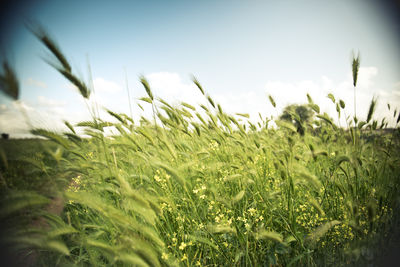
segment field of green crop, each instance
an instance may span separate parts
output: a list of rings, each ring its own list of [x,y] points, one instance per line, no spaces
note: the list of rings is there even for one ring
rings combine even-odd
[[[334,119],[321,112],[309,95],[309,103],[304,105],[310,115],[306,121],[295,110],[289,111],[290,119],[267,119],[267,114],[261,114],[258,123],[252,123],[246,114],[229,114],[209,96],[195,78],[194,82],[207,100],[207,105],[193,106],[188,103],[173,106],[153,94],[147,81],[143,76],[141,80],[147,95],[141,99],[142,105],[151,105],[154,117],[134,122],[130,116],[109,111],[114,121],[104,121],[94,115],[92,120],[73,125],[66,123],[69,129],[67,133],[56,133],[41,129],[33,129],[32,134],[51,140],[2,140],[1,190],[2,194],[0,216],[8,232],[2,236],[2,242],[22,257],[35,251],[34,264],[41,266],[322,266],[363,266],[381,259],[382,252],[393,236],[399,208],[400,156],[399,127],[387,129],[384,120],[380,125],[372,118],[376,102],[372,101],[366,122],[347,117],[348,128],[337,127]],[[36,33],[58,61],[57,70],[79,88],[83,97],[88,99],[90,92],[86,84],[74,76],[64,56],[46,35]],[[57,195],[66,200],[61,214],[51,213],[45,208]],[[340,116],[345,108],[344,102],[329,95]],[[36,228],[31,222],[40,217],[48,223]],[[106,127],[113,127],[119,133],[112,136],[105,135]],[[387,107],[398,124],[397,110]],[[78,129],[85,131],[86,139],[77,134]],[[268,105],[276,105],[271,96]]]

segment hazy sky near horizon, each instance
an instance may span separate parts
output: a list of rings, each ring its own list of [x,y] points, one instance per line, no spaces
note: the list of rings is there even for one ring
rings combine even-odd
[[[7,58],[16,69],[20,81],[21,93],[19,102],[14,102],[0,94],[0,132],[8,132],[15,137],[27,135],[29,126],[20,109],[25,109],[32,125],[52,129],[59,129],[64,119],[73,123],[90,118],[86,106],[74,88],[42,59],[50,56],[45,48],[23,25],[27,20],[38,21],[56,41],[72,65],[73,71],[88,81],[88,62],[90,65],[97,102],[113,111],[129,113],[126,76],[132,99],[136,104],[138,98],[146,94],[137,77],[143,74],[149,81],[155,95],[175,103],[186,101],[192,104],[200,103],[200,94],[191,81],[191,74],[195,75],[209,94],[229,113],[248,113],[256,120],[259,112],[264,116],[278,116],[285,105],[292,103],[305,103],[307,91],[325,112],[336,118],[335,107],[326,96],[329,92],[345,101],[347,115],[353,115],[353,91],[350,60],[352,50],[361,53],[361,66],[357,91],[357,114],[365,118],[371,97],[378,96],[377,119],[390,115],[386,104],[400,108],[400,25],[395,16],[399,9],[399,5],[391,1],[353,0],[319,1],[313,0],[281,1],[174,1],[84,1],[35,0],[11,2],[2,7],[0,23],[0,59]],[[277,101],[277,109],[273,109],[267,100],[270,93]],[[134,107],[134,117],[138,119],[139,109]]]

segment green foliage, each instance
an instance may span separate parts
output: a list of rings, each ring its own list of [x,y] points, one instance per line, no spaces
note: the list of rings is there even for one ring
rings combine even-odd
[[[327,97],[334,103],[335,103],[335,98],[333,94],[329,93]]]
[[[353,51],[352,62],[352,72],[353,82],[353,86],[356,87],[358,76],[359,69],[360,65],[360,56],[359,54],[356,56]]]
[[[5,61],[4,63],[3,61],[3,67],[2,74],[0,74],[0,91],[1,91],[7,95],[15,100],[17,100],[19,95],[19,84],[15,71],[10,67],[9,63]]]
[[[69,63],[64,55],[61,51],[60,49],[53,39],[49,37],[48,33],[41,27],[37,25],[32,24],[28,24],[30,25],[27,25],[28,29],[41,41],[54,56],[58,62],[62,67],[61,69],[65,69],[67,72],[71,72],[71,67]]]
[[[313,113],[314,108],[310,108],[309,106],[316,107],[315,103],[314,105],[310,96],[311,101],[309,105],[303,105],[293,104],[289,105],[284,108],[282,113],[279,117],[280,120],[283,120],[288,122],[293,123],[297,130],[301,135],[304,135],[306,127],[306,125],[310,123],[314,115],[314,111]],[[319,108],[317,105],[318,108],[317,109],[319,113]]]
[[[293,120],[297,120],[301,122],[308,122],[312,119],[313,113],[306,105],[301,105],[293,104],[285,107],[282,114],[281,113],[280,119],[290,121],[290,122]]]
[[[140,81],[144,87],[151,101],[150,100],[150,104],[152,102],[154,98],[152,92],[150,88],[150,86],[147,80],[144,76],[141,76],[140,79]]]
[[[194,75],[192,78],[192,79],[195,84],[203,95],[205,95],[204,89],[202,87],[200,83]]]
[[[340,105],[340,106],[343,110],[345,107],[345,102],[344,101],[340,99],[339,101]]]
[[[268,96],[268,97],[271,104],[275,109],[276,105],[275,101],[271,95]]]
[[[359,52],[357,56],[355,54],[353,50],[352,61],[352,72],[354,91],[354,123],[356,126],[358,119],[357,119],[356,100],[356,87],[358,76],[359,69],[360,65],[360,57]]]
[[[91,138],[79,137],[70,123],[65,125],[72,131],[63,135],[38,128],[32,132],[51,141],[35,140],[52,144],[36,149],[42,156],[35,153],[24,159],[39,176],[64,182],[54,194],[63,196],[64,208],[57,214],[49,214],[48,208],[40,209],[52,198],[45,193],[19,192],[15,186],[11,188],[10,181],[20,176],[11,172],[16,165],[6,144],[2,142],[8,165],[1,168],[5,177],[4,194],[0,215],[9,221],[10,239],[6,240],[15,250],[30,249],[37,251],[46,265],[105,266],[341,266],[360,260],[347,251],[356,251],[363,244],[370,244],[390,233],[387,226],[392,221],[400,188],[399,150],[400,146],[398,132],[372,130],[377,128],[377,120],[363,122],[357,131],[341,128],[326,114],[322,114],[310,95],[308,105],[291,105],[285,108],[275,127],[266,127],[268,120],[263,120],[258,125],[250,120],[248,114],[227,114],[221,106],[205,92],[197,80],[192,79],[212,108],[184,103],[176,107],[154,96],[145,78],[140,77],[148,97],[141,99],[152,104],[155,119],[153,123],[143,117],[139,123],[127,122],[129,116],[107,110],[117,121],[110,124],[94,116],[93,121],[77,123]],[[105,136],[103,128],[112,125],[120,132],[112,137]],[[29,222],[33,218],[42,218],[47,226],[38,227]],[[345,108],[344,101],[330,97],[339,110]]]
[[[248,114],[227,115],[219,107],[215,116],[209,110],[202,123],[185,115],[184,107],[194,112],[196,107],[186,104],[179,108],[161,103],[173,116],[164,119],[162,127],[157,129],[147,122],[134,126],[132,132],[122,131],[111,139],[104,136],[102,132],[87,141],[82,138],[83,146],[52,132],[41,130],[33,131],[52,140],[60,149],[51,149],[49,153],[60,163],[58,173],[66,172],[73,167],[77,170],[65,193],[66,205],[59,218],[63,223],[54,224],[47,235],[29,235],[29,239],[16,239],[26,246],[42,250],[42,256],[54,253],[65,262],[96,265],[129,264],[148,266],[183,264],[217,265],[234,264],[271,264],[313,266],[335,262],[335,255],[341,255],[345,261],[354,260],[343,251],[379,233],[380,225],[390,219],[390,195],[395,196],[394,188],[398,188],[398,181],[388,179],[400,170],[383,167],[396,161],[395,147],[387,143],[385,152],[365,139],[359,139],[364,148],[360,150],[351,145],[331,119],[325,114],[314,117],[302,109],[289,113],[296,120],[319,125],[318,131],[305,132],[303,136],[295,134],[297,130],[293,122],[277,121],[278,129],[257,128],[245,131],[245,123],[239,123],[239,116],[247,120]],[[30,205],[37,206],[45,203],[26,200],[9,206],[7,214],[11,215]],[[92,122],[82,122],[77,125],[97,130],[104,123],[96,119]],[[118,127],[126,124],[125,115],[108,112],[118,120],[112,124]],[[54,163],[39,163],[37,168],[54,169]],[[378,166],[371,156],[378,156],[388,160]],[[194,127],[184,131],[183,121]]]
[[[26,208],[39,205],[43,205],[49,203],[49,199],[34,192],[15,191],[13,192],[9,192],[2,200],[2,206],[0,210],[0,218],[4,219],[4,218],[9,216],[14,213]]]
[[[371,101],[368,112],[367,117],[366,123],[369,123],[375,111],[376,106],[377,102],[377,99],[375,98],[374,97]]]
[[[56,43],[45,31],[42,27],[32,24],[26,25],[30,31],[44,44],[54,57],[46,60],[46,61],[75,86],[79,91],[82,96],[87,99],[89,98],[91,92],[86,84],[82,80],[72,73],[72,69],[70,64]]]

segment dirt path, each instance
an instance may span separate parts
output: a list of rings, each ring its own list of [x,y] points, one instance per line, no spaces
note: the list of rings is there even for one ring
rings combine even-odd
[[[37,266],[37,262],[39,257],[39,251],[34,249],[27,248],[17,252],[9,251],[12,249],[5,247],[0,249],[2,255],[0,259],[0,266],[30,267]],[[61,215],[64,208],[65,202],[61,196],[57,196],[52,198],[50,203],[44,208],[45,211],[55,215]],[[41,229],[45,230],[49,228],[49,225],[44,217],[39,217],[30,223],[30,227],[35,228]]]

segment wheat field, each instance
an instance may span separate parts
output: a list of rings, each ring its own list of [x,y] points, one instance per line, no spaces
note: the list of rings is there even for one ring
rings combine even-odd
[[[1,217],[8,230],[2,237],[2,242],[23,259],[34,252],[36,256],[30,263],[39,266],[335,266],[365,266],[380,259],[380,252],[393,234],[394,225],[398,222],[400,168],[399,159],[399,115],[393,107],[387,106],[397,126],[389,129],[385,120],[380,123],[373,119],[377,99],[372,99],[366,122],[347,117],[347,128],[339,127],[334,119],[320,112],[318,104],[308,95],[308,103],[303,105],[311,112],[308,120],[302,120],[295,111],[289,111],[290,120],[268,118],[269,114],[261,114],[257,122],[252,121],[247,114],[228,114],[207,92],[195,77],[193,81],[208,104],[197,106],[183,102],[178,105],[172,105],[154,95],[145,77],[139,77],[146,95],[140,99],[140,105],[150,105],[153,117],[134,121],[131,116],[106,110],[114,119],[106,121],[93,114],[92,120],[72,125],[66,121],[68,132],[58,133],[43,129],[32,129],[32,134],[51,141],[42,141],[33,153],[24,157],[25,164],[16,166],[6,148],[9,142],[0,143],[3,152]],[[92,92],[84,81],[76,76],[68,61],[51,38],[41,31],[33,29],[34,33],[53,55],[52,66],[78,89],[84,99],[88,99]],[[46,207],[56,196],[63,198],[63,205],[59,213],[50,212]],[[29,187],[32,176],[52,184],[51,190]],[[15,80],[10,69],[8,76],[8,94],[17,99]],[[343,101],[329,94],[340,118],[346,108]],[[27,168],[23,175],[31,177],[16,183],[21,175],[17,168]],[[39,217],[46,222],[39,227],[31,223]],[[118,133],[110,136],[105,133],[110,126]],[[265,104],[275,106],[274,100],[270,95]]]

